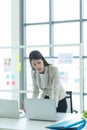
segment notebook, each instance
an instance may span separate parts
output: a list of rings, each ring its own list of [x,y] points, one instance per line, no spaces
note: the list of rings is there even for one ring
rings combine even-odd
[[[52,121],[57,121],[56,105],[56,101],[55,100],[47,99],[26,99],[25,102],[26,116],[28,119],[37,120]]]
[[[59,122],[56,123],[52,125],[46,127],[46,128],[54,130],[81,130],[86,124],[86,119],[81,119],[77,120],[67,120],[59,123]]]
[[[25,113],[23,111],[19,111],[18,102],[17,100],[11,100],[1,99],[0,102],[0,118],[21,118],[25,116]]]

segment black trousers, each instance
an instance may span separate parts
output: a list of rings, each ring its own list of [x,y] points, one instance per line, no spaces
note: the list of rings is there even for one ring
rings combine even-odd
[[[58,102],[58,107],[56,109],[57,112],[66,112],[67,110],[67,103],[66,98],[64,98]],[[44,98],[45,99],[50,99],[49,96],[46,95]]]
[[[58,106],[56,110],[58,111],[56,112],[66,112],[67,110],[67,103],[66,98],[63,98],[63,99],[59,101]]]

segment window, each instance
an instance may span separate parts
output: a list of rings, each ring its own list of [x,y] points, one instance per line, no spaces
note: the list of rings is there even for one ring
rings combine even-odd
[[[20,60],[19,51],[20,49],[16,47],[12,47],[17,45],[19,45],[19,30],[18,32],[19,26],[18,28],[19,20],[19,16],[18,18],[19,13],[18,11],[16,16],[16,12],[18,10],[19,10],[18,1],[12,0],[0,0],[0,19],[1,17],[0,24],[0,56],[1,54],[0,61],[0,69],[2,80],[0,80],[0,99],[15,99],[19,101],[20,99],[20,95],[21,95],[19,91],[20,87],[19,81],[20,81],[19,79],[21,71],[21,64]],[[15,11],[13,11],[15,7],[16,4],[16,11]],[[16,17],[14,15],[15,13]],[[14,24],[15,23],[17,24]]]
[[[59,21],[70,20],[79,19],[79,8],[80,10],[79,6],[79,2],[81,1],[77,0],[54,0],[54,19],[55,21]]]
[[[49,20],[49,0],[26,0],[26,23],[31,23],[34,22],[32,23],[39,22],[48,22]]]
[[[23,0],[27,2],[25,2],[25,7],[26,13],[23,15],[26,17],[24,25],[24,29],[26,30],[25,39],[24,45],[27,45],[26,51],[27,77],[27,90],[32,90],[32,83],[30,73],[31,70],[28,58],[30,51],[36,49],[41,51],[42,53],[49,61],[57,66],[59,70],[62,83],[65,89],[72,90],[73,92],[73,101],[74,109],[78,111],[83,111],[81,105],[82,105],[80,101],[80,95],[84,95],[82,93],[83,87],[86,92],[87,81],[86,83],[86,71],[87,67],[86,60],[87,56],[86,52],[87,48],[86,39],[86,26],[87,22],[86,15],[87,17],[86,4],[86,0],[81,1],[79,0],[51,0]],[[74,97],[78,102],[78,108],[75,102]],[[83,63],[84,65],[84,71],[82,71],[83,69]],[[61,57],[63,58],[61,60],[60,56]],[[84,82],[83,79],[83,75],[84,77]]]
[[[75,23],[74,21],[73,23],[69,22],[71,23],[67,23],[55,24],[54,27],[54,44],[73,44],[80,43],[79,32],[80,32],[80,28],[79,23]]]
[[[47,25],[39,25],[35,26],[31,25],[33,26],[28,26],[26,29],[26,41],[27,43],[25,44],[30,45],[28,44],[37,45],[48,45],[49,43],[49,26]]]
[[[0,0],[0,20],[1,18],[0,23],[0,46],[7,46],[11,45],[11,0]]]

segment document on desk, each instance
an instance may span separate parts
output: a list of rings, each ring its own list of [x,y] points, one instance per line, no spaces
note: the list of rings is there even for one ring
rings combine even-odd
[[[85,119],[81,119],[76,121],[75,120],[71,120],[65,121],[58,123],[56,123],[52,125],[45,127],[49,129],[62,130],[80,130],[85,126],[86,122],[86,120]]]

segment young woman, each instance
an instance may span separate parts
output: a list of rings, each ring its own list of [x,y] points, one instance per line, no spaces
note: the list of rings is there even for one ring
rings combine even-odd
[[[32,51],[29,55],[29,58],[30,64],[32,68],[31,75],[32,75],[33,89],[33,98],[44,98],[55,99],[56,101],[57,112],[66,112],[67,109],[66,94],[60,82],[58,71],[57,67],[54,66],[48,63],[40,52],[36,50]]]

